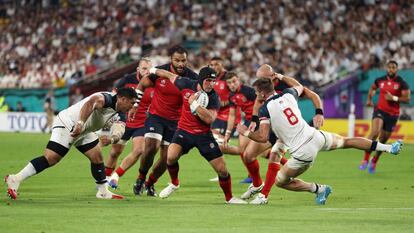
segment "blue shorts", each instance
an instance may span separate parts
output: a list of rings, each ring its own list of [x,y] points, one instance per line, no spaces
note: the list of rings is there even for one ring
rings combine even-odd
[[[221,157],[223,155],[220,149],[218,144],[212,135],[211,131],[205,134],[192,134],[184,130],[178,129],[174,135],[173,140],[172,138],[172,143],[176,143],[182,147],[182,154],[187,154],[192,148],[196,147],[199,151],[202,156],[208,161]]]
[[[172,139],[177,128],[177,121],[174,121],[166,119],[157,115],[149,114],[145,122],[145,137],[148,137],[157,139],[160,141],[171,142]]]

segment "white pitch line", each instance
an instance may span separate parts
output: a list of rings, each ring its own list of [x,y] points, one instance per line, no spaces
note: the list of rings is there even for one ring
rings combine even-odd
[[[402,208],[378,208],[372,207],[374,208],[319,208],[316,210],[323,211],[388,211],[392,210],[401,211],[414,211],[414,207]]]

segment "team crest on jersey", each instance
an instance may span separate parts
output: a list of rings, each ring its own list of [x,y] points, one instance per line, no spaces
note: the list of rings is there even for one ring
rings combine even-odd
[[[222,82],[219,87],[220,89],[224,89],[224,84]]]
[[[397,90],[399,85],[398,84],[394,84],[394,89]]]
[[[381,83],[380,86],[380,88],[383,88],[384,87],[384,83]]]
[[[186,92],[184,95],[184,98],[187,99],[190,97],[191,93],[190,92]]]
[[[209,145],[212,150],[215,146],[214,143],[210,143],[210,145]]]
[[[166,80],[164,79],[163,78],[160,82],[160,86],[165,87],[166,83]]]

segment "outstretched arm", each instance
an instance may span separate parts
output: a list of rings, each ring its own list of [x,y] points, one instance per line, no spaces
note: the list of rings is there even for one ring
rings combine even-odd
[[[303,96],[311,100],[315,108],[315,115],[313,118],[313,123],[314,127],[318,129],[323,126],[324,119],[323,114],[323,105],[321,99],[318,94],[317,94],[311,90],[305,87],[304,86]]]

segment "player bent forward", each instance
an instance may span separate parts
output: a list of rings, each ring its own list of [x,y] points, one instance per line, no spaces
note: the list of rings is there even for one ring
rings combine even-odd
[[[362,150],[371,150],[382,151],[397,155],[401,149],[402,144],[399,140],[391,145],[384,144],[361,137],[349,138],[343,137],[336,134],[322,131],[309,126],[306,121],[302,118],[298,105],[297,100],[303,90],[303,86],[298,83],[292,88],[288,88],[281,94],[276,94],[270,80],[266,78],[259,78],[254,84],[258,98],[262,98],[266,101],[260,109],[259,114],[260,125],[258,131],[252,132],[248,130],[245,126],[238,125],[238,132],[244,135],[255,141],[262,142],[266,142],[270,128],[288,146],[291,157],[286,164],[282,168],[277,175],[276,186],[293,191],[308,191],[316,194],[316,204],[324,204],[332,190],[330,186],[313,183],[309,183],[296,178],[307,170],[314,162],[319,151],[325,151],[343,148],[354,148]],[[250,203],[255,204],[267,204],[267,199],[264,195],[260,194]]]
[[[171,179],[171,183],[158,194],[162,198],[166,198],[179,188],[179,181],[178,176],[179,168],[178,161],[181,156],[190,150],[195,147],[199,150],[200,154],[206,159],[217,173],[219,177],[219,183],[225,195],[226,202],[230,204],[246,204],[246,202],[233,197],[231,189],[231,178],[225,164],[223,156],[218,144],[213,136],[209,125],[215,120],[219,106],[219,100],[217,95],[213,89],[216,79],[216,72],[211,68],[205,67],[200,70],[199,80],[191,80],[187,78],[178,76],[168,71],[152,68],[150,72],[162,77],[168,77],[172,83],[174,83],[180,91],[183,99],[181,114],[178,124],[178,128],[173,137],[172,142],[168,149],[167,162],[167,166]],[[197,101],[201,92],[207,93],[208,98],[208,102],[207,106],[203,106]]]
[[[17,191],[21,182],[34,175],[38,174],[44,170],[58,163],[68,152],[72,144],[89,159],[91,163],[91,172],[96,181],[98,191],[95,197],[105,199],[123,199],[122,196],[111,193],[106,186],[105,171],[101,150],[98,144],[98,137],[94,132],[100,129],[110,120],[119,113],[120,120],[125,121],[125,113],[131,109],[137,100],[137,95],[134,89],[130,88],[120,88],[116,94],[112,94],[108,92],[100,92],[93,94],[74,105],[60,112],[53,123],[52,133],[43,155],[32,160],[18,173],[14,175],[6,175],[5,180],[8,186],[7,193],[13,199],[17,199]],[[105,145],[119,141],[125,130],[125,123],[120,121],[114,122],[111,138],[104,138],[103,143]]]

